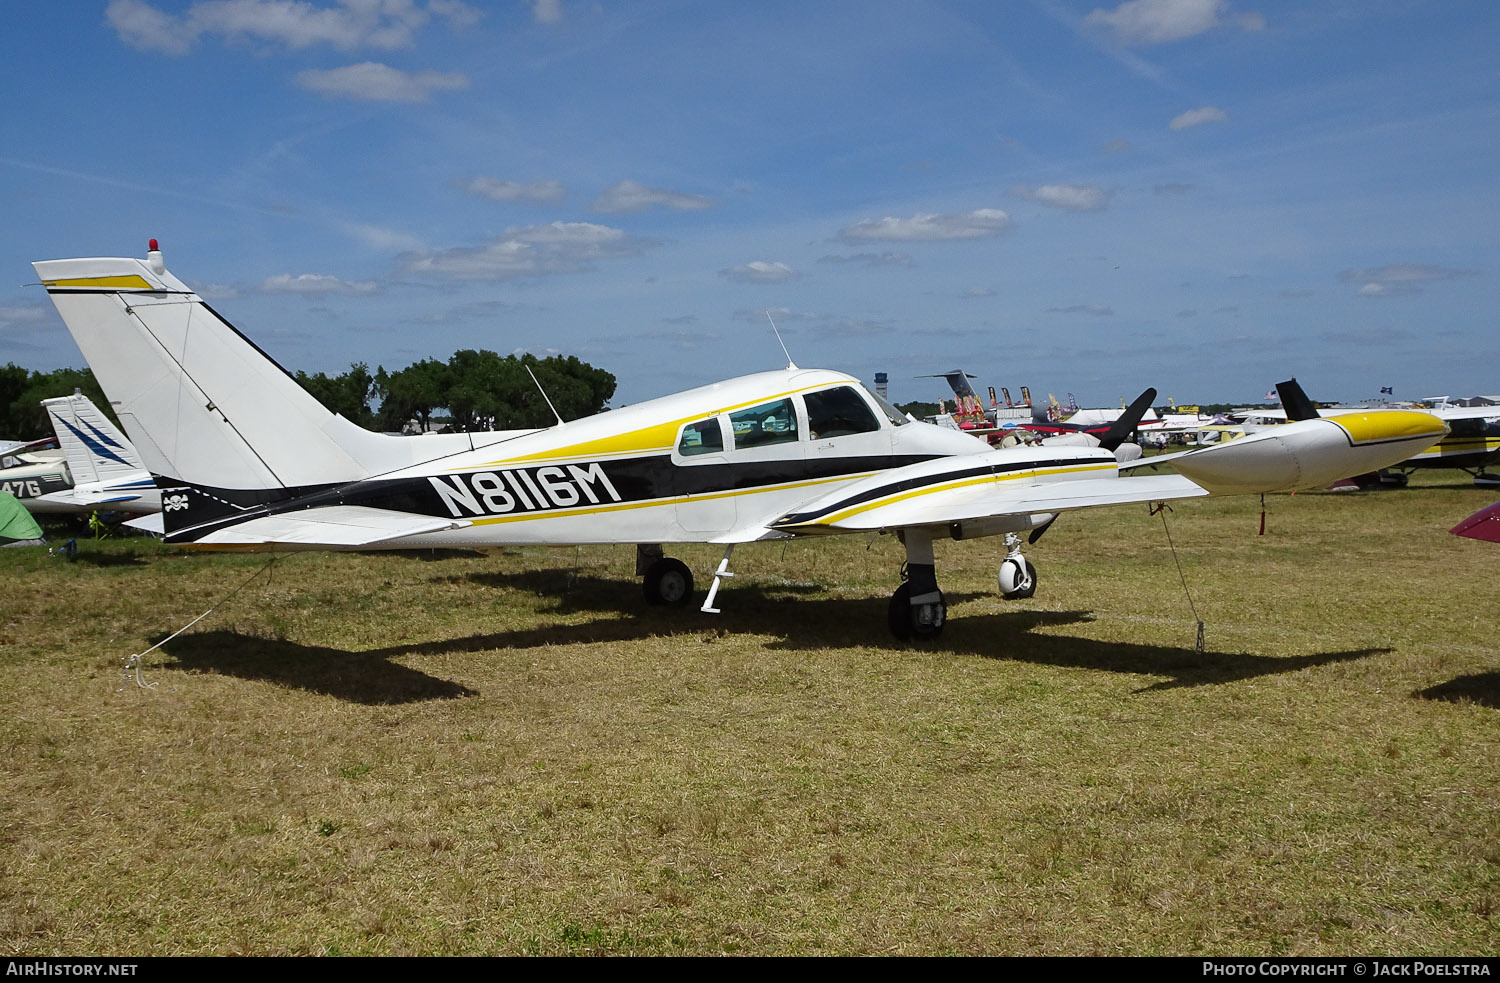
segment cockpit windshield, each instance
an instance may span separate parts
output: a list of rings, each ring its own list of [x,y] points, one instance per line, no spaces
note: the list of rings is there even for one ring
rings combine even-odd
[[[867,389],[863,389],[881,409],[890,422],[896,426],[901,426],[911,422],[906,415],[885,399]]]

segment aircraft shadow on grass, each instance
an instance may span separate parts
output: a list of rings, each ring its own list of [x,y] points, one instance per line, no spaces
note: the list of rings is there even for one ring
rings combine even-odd
[[[1413,695],[1420,698],[1458,703],[1470,702],[1491,708],[1500,709],[1500,670],[1460,676],[1441,684],[1417,691]]]
[[[269,681],[366,704],[396,704],[479,695],[469,688],[430,676],[392,660],[448,654],[562,645],[635,641],[655,637],[711,639],[723,634],[779,635],[768,648],[801,652],[890,644],[885,633],[887,601],[883,598],[801,598],[788,605],[789,596],[812,594],[823,589],[805,584],[735,584],[719,596],[723,615],[704,615],[693,609],[646,607],[637,583],[562,570],[478,575],[450,578],[490,590],[497,603],[504,603],[497,590],[517,590],[553,598],[558,624],[404,644],[355,652],[221,630],[183,636],[164,647],[180,668]],[[1092,622],[1091,612],[1018,610],[1006,613],[968,616],[953,622],[927,651],[1125,674],[1166,677],[1135,692],[1221,684],[1369,657],[1390,650],[1364,649],[1286,657],[1210,651],[1200,654],[1189,648],[1111,642],[1040,632],[1036,629]],[[965,603],[985,594],[947,594],[949,605]],[[566,621],[580,614],[598,616],[579,622]]]

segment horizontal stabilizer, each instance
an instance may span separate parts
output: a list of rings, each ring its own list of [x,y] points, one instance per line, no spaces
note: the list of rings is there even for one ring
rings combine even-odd
[[[165,535],[163,515],[159,512],[138,517],[122,524],[157,536]]]
[[[138,494],[120,493],[89,493],[75,488],[38,496],[39,501],[82,509],[103,508],[107,506],[137,501],[142,497]]]
[[[465,520],[440,518],[357,506],[330,506],[259,517],[212,532],[186,545],[236,546],[244,547],[284,545],[311,548],[341,548],[368,546],[408,537],[466,527],[472,523]]]

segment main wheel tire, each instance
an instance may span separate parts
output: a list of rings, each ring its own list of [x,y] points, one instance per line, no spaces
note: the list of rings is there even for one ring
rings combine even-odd
[[[900,641],[929,641],[938,637],[941,633],[946,620],[946,603],[940,592],[938,601],[934,604],[913,607],[910,601],[910,585],[904,583],[893,594],[888,604],[888,624],[893,635]]]
[[[686,565],[674,558],[664,557],[652,563],[643,579],[643,591],[649,605],[680,605],[690,601],[693,593],[693,576]]]
[[[1008,600],[1024,599],[1032,597],[1035,593],[1037,585],[1037,575],[1035,567],[1028,559],[1022,558],[1020,563],[1024,565],[1020,576],[1013,579],[1011,590],[1006,590],[1005,566],[1010,565],[1015,566],[1015,561],[1008,559],[1002,562],[1001,573],[998,579],[1002,598]]]

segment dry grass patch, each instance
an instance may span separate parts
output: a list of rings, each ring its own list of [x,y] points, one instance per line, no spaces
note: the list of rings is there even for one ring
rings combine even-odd
[[[1193,652],[1194,622],[1159,520],[1131,507],[1065,517],[1032,551],[1042,585],[1033,601],[1006,604],[993,595],[999,542],[940,544],[939,569],[953,619],[938,646],[906,649],[886,639],[884,610],[901,552],[885,537],[742,548],[717,617],[644,606],[629,549],[515,549],[496,556],[303,555],[286,558],[200,625],[146,660],[147,691],[121,685],[121,659],[170,633],[251,577],[263,558],[182,554],[142,540],[88,544],[72,565],[33,551],[0,551],[6,685],[0,692],[5,797],[0,803],[0,948],[13,953],[922,953],[1492,953],[1500,910],[1500,661],[1492,652],[1495,548],[1444,531],[1489,498],[1444,477],[1401,492],[1271,498],[1265,538],[1253,500],[1179,504],[1168,522],[1206,630],[1207,652]],[[672,551],[706,573],[718,551],[696,546]]]

